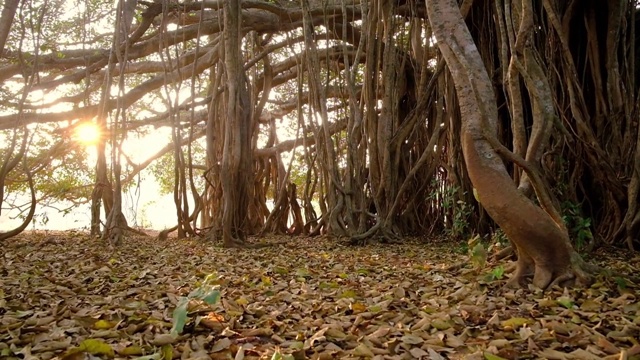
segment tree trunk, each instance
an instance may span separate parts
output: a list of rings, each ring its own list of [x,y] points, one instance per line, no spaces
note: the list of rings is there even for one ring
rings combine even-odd
[[[252,126],[251,107],[246,77],[244,73],[241,52],[242,35],[241,26],[242,21],[239,1],[226,1],[224,5],[224,40],[227,93],[227,109],[224,121],[224,141],[220,173],[223,196],[222,233],[224,246],[231,247],[241,245],[245,237],[248,224],[248,210],[249,202],[252,197],[253,179],[253,161],[251,143]]]
[[[522,285],[528,277],[533,276],[533,285],[544,289],[552,284],[576,280],[580,283],[587,283],[591,277],[583,270],[586,266],[571,246],[567,232],[552,220],[550,216],[517,189],[498,154],[506,155],[495,137],[498,117],[495,95],[487,71],[458,7],[454,0],[429,0],[427,4],[427,12],[438,45],[452,73],[459,101],[462,123],[461,136],[462,148],[469,176],[481,203],[489,214],[517,246],[518,258],[516,272],[508,283]],[[519,164],[526,164],[523,159]]]
[[[13,20],[19,4],[19,0],[6,0],[0,16],[0,58],[3,56],[5,48],[5,44],[10,31]]]

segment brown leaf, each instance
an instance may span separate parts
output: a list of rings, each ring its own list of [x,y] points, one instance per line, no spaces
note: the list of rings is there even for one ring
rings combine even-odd
[[[363,344],[359,344],[352,352],[354,356],[360,356],[369,358],[373,358],[375,355],[372,351],[367,345]]]
[[[232,343],[230,339],[228,338],[222,338],[218,340],[217,340],[213,346],[212,345],[211,352],[215,353],[224,350],[228,349],[231,345]]]
[[[156,335],[152,341],[151,339],[151,344],[155,345],[156,346],[161,346],[169,344],[174,344],[178,337],[172,334],[165,333],[163,334],[156,334]]]

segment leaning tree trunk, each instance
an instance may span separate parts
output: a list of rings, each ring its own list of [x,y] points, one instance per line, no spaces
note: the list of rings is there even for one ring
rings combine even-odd
[[[4,188],[7,175],[22,161],[26,161],[24,156],[27,152],[28,134],[28,130],[25,126],[24,130],[22,142],[18,150],[14,152],[16,146],[18,135],[18,129],[14,129],[12,139],[1,165],[0,166],[0,215],[2,212],[2,208],[4,197]],[[31,201],[29,211],[27,215],[19,226],[6,232],[0,232],[0,242],[6,239],[16,236],[26,229],[33,219],[35,212],[37,203],[36,198],[36,192],[34,184],[32,171],[28,169],[25,163],[25,170],[28,186],[31,193]]]
[[[571,245],[566,230],[554,221],[550,215],[519,191],[509,175],[498,152],[511,160],[518,159],[518,165],[531,169],[527,162],[502,148],[495,136],[498,116],[495,95],[484,64],[455,1],[451,0],[431,0],[426,2],[428,17],[439,47],[453,76],[459,102],[462,121],[461,138],[463,152],[469,176],[482,205],[510,239],[517,245],[518,257],[516,272],[509,283],[522,285],[528,277],[533,276],[533,284],[543,289],[552,284],[576,280],[581,284],[590,281],[590,277],[585,270],[586,266]],[[528,176],[536,175],[527,171]]]
[[[0,57],[2,57],[5,48],[5,44],[9,34],[13,20],[19,4],[19,0],[6,0],[0,16]]]

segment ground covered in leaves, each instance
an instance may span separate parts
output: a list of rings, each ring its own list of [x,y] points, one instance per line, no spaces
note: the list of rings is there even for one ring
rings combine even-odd
[[[348,247],[329,239],[276,239],[288,243],[259,249],[224,249],[200,240],[169,240],[162,242],[149,238],[134,238],[115,250],[85,234],[68,232],[59,234],[25,234],[0,244],[0,358],[5,359],[245,359],[332,359],[336,358],[413,359],[640,359],[640,308],[636,284],[617,278],[601,279],[589,289],[552,289],[545,292],[528,289],[500,291],[506,277],[494,263],[477,270],[470,265],[447,270],[450,265],[466,260],[457,245],[410,240],[407,244]],[[638,272],[639,255],[597,255],[594,260],[625,273]],[[174,310],[182,304],[188,311],[176,330]]]

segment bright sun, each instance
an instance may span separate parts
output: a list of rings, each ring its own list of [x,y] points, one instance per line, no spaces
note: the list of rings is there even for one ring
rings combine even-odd
[[[100,137],[100,130],[95,124],[91,123],[82,123],[75,128],[75,136],[76,140],[86,145],[93,145],[97,143]]]

